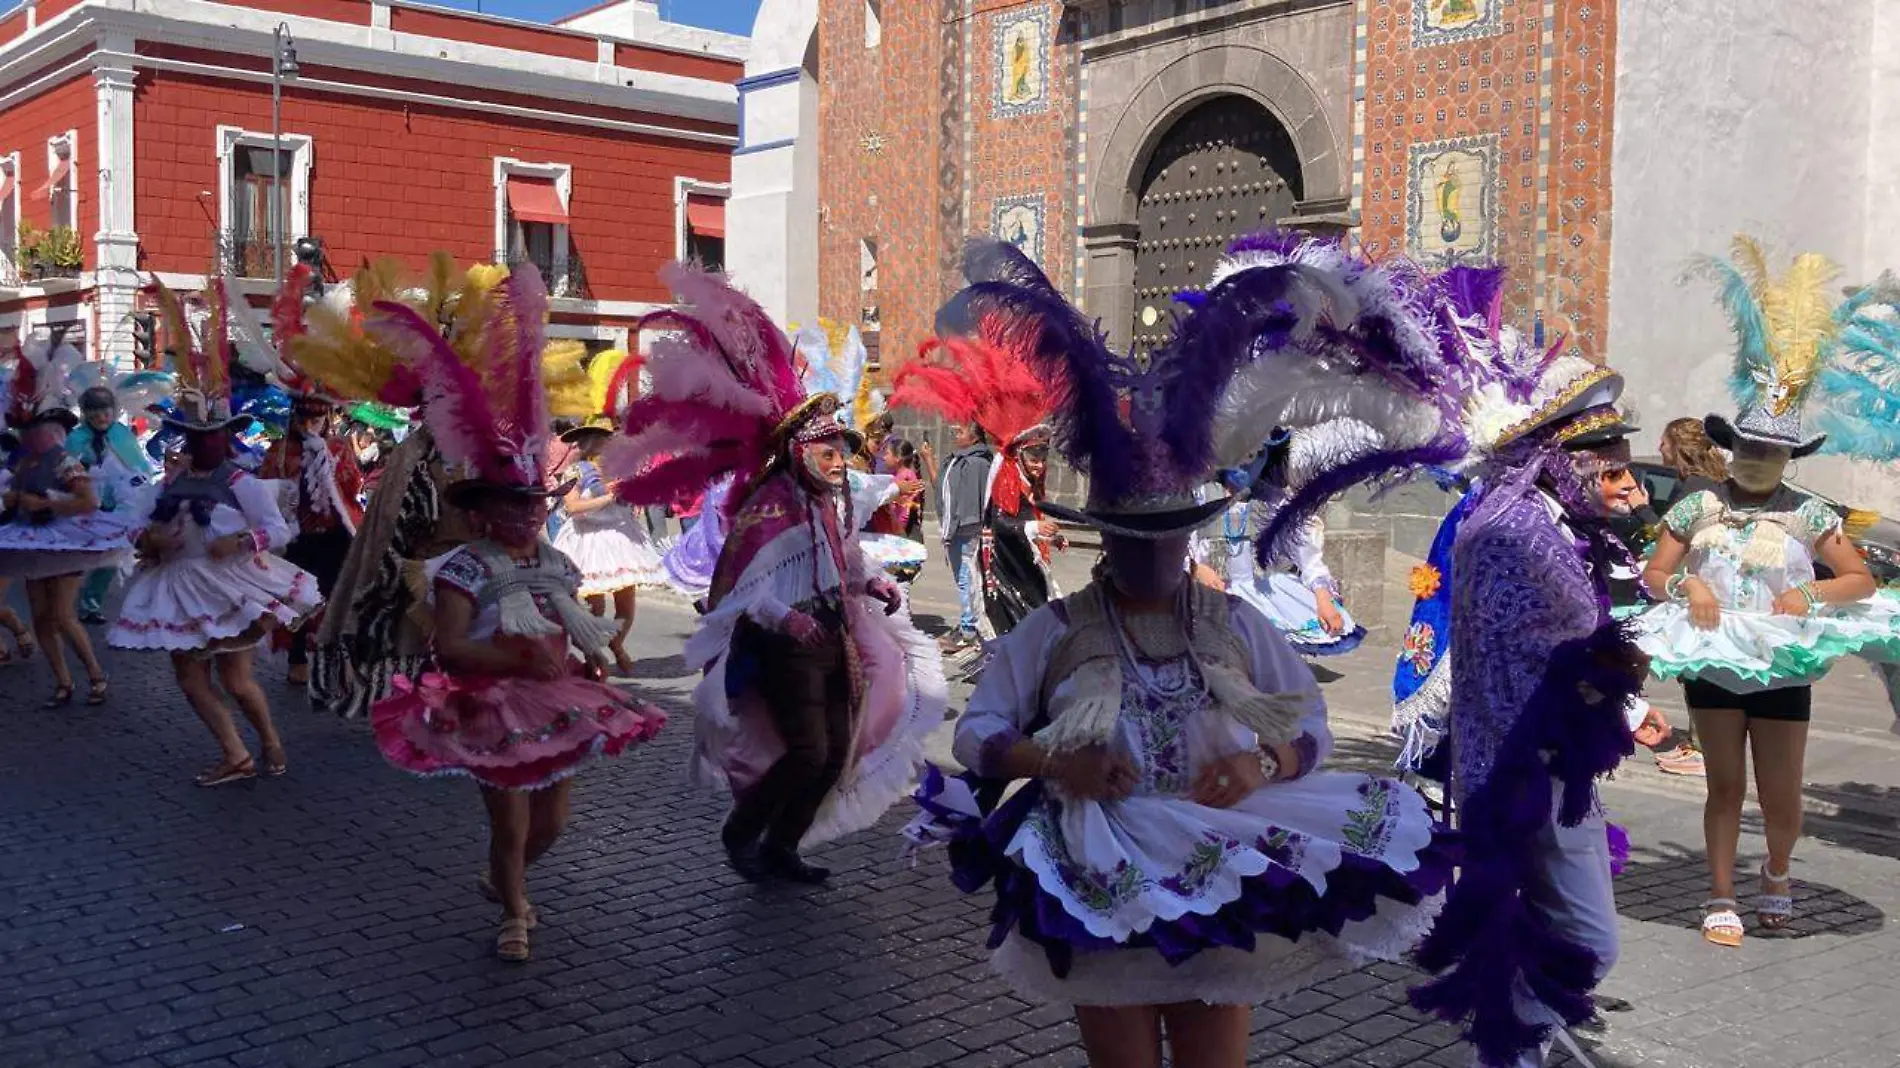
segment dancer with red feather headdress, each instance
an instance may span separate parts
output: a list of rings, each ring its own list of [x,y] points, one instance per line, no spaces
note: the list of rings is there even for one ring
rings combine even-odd
[[[1059,594],[1049,567],[1051,552],[1065,546],[1058,525],[1043,515],[1038,503],[1044,494],[1050,438],[1048,392],[1016,352],[1002,346],[1008,338],[999,322],[979,322],[970,336],[932,339],[920,347],[919,358],[898,372],[892,404],[928,410],[951,422],[976,425],[1003,450],[990,470],[983,512],[982,540],[977,558],[987,624],[992,638],[1010,632],[1023,618]]]
[[[806,394],[790,340],[758,305],[719,276],[678,264],[662,274],[684,306],[645,317],[642,326],[671,331],[654,342],[648,364],[653,389],[626,410],[627,434],[602,454],[603,474],[631,504],[657,504],[731,474],[735,480],[725,508],[729,528],[697,631],[685,647],[686,661],[706,674],[695,692],[697,743],[692,769],[696,782],[730,788],[736,800],[721,837],[732,865],[745,878],[820,882],[830,873],[801,859],[800,850],[869,826],[903,795],[921,758],[924,738],[941,723],[947,695],[938,650],[910,623],[900,588],[868,566],[860,549],[845,464],[858,436],[838,420],[842,401],[830,393]]]

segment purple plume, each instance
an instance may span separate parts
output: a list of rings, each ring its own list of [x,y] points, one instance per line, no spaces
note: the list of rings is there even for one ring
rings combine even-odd
[[[1271,253],[1289,259],[1311,238],[1297,231],[1270,229],[1242,236],[1231,243],[1227,248],[1230,255],[1255,252]]]
[[[1306,280],[1308,268],[1290,264],[1253,268],[1233,274],[1211,290],[1199,308],[1181,320],[1162,353],[1156,357],[1167,407],[1167,421],[1161,433],[1177,475],[1190,480],[1215,466],[1213,450],[1214,411],[1238,368],[1254,354],[1256,342],[1279,349],[1299,324],[1316,319],[1325,308],[1324,290]]]
[[[1502,299],[1505,271],[1503,267],[1484,267],[1452,266],[1437,276],[1436,285],[1440,292],[1461,315],[1480,317],[1489,323]]]
[[[1306,521],[1336,496],[1359,484],[1391,476],[1454,463],[1465,455],[1466,445],[1461,439],[1437,441],[1407,449],[1378,451],[1320,472],[1290,494],[1277,510],[1256,543],[1257,558],[1264,567],[1274,560],[1288,558],[1291,547],[1288,543]]]

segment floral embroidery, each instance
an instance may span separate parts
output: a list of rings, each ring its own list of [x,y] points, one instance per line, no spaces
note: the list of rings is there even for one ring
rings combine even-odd
[[[1404,636],[1400,660],[1409,666],[1418,674],[1423,675],[1428,673],[1433,665],[1436,646],[1436,631],[1430,624],[1422,621],[1413,624]]]
[[[1380,855],[1386,847],[1391,819],[1392,782],[1382,779],[1369,779],[1358,788],[1364,803],[1348,812],[1342,835],[1344,842],[1360,855]]]
[[[1289,830],[1273,827],[1255,841],[1254,848],[1276,866],[1295,871],[1300,869],[1305,851],[1306,836],[1297,836]]]
[[[1143,873],[1125,860],[1120,860],[1110,872],[1102,872],[1077,862],[1070,853],[1056,819],[1057,808],[1054,802],[1037,807],[1031,821],[1050,854],[1060,880],[1079,904],[1097,913],[1111,914],[1138,898],[1148,881]]]
[[[1227,859],[1241,849],[1240,843],[1217,833],[1207,831],[1201,841],[1192,848],[1186,866],[1177,874],[1159,880],[1160,888],[1183,897],[1198,897],[1212,880],[1226,865]]]
[[[1422,563],[1411,569],[1408,578],[1408,589],[1417,600],[1429,600],[1437,594],[1442,584],[1442,576],[1439,569],[1428,563]]]
[[[1183,697],[1194,693],[1189,689],[1188,666],[1184,658],[1155,668],[1157,677],[1152,688],[1144,685],[1131,668],[1125,668],[1124,713],[1138,735],[1138,750],[1146,756],[1142,788],[1145,792],[1185,795],[1189,788],[1188,761],[1184,729],[1186,721],[1198,707],[1198,702]]]

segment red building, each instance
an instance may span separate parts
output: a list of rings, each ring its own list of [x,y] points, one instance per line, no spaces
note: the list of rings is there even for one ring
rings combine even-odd
[[[176,289],[194,290],[223,271],[261,301],[299,238],[320,240],[330,269],[344,277],[365,259],[390,254],[418,266],[437,248],[466,261],[537,262],[555,294],[552,333],[619,347],[635,317],[667,297],[655,271],[681,254],[719,259],[746,39],[659,22],[652,0],[617,0],[552,27],[384,0],[28,0],[0,20],[0,334],[64,324],[89,355],[130,362],[139,289],[154,274]],[[279,141],[272,126],[272,59],[280,31],[293,43],[295,71],[283,78]]]

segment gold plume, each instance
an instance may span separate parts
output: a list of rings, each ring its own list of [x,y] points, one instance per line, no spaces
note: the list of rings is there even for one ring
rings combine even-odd
[[[1758,290],[1767,335],[1768,349],[1775,368],[1775,382],[1766,395],[1769,410],[1776,415],[1786,414],[1806,392],[1818,373],[1822,351],[1838,332],[1827,288],[1840,271],[1834,263],[1819,253],[1806,253],[1796,256],[1788,271],[1775,281],[1764,280]],[[1754,269],[1744,264],[1744,273]]]
[[[591,370],[582,367],[587,352],[583,343],[572,340],[557,340],[547,344],[542,353],[542,373],[550,414],[558,418],[583,419],[599,412],[594,402],[594,389]]]

